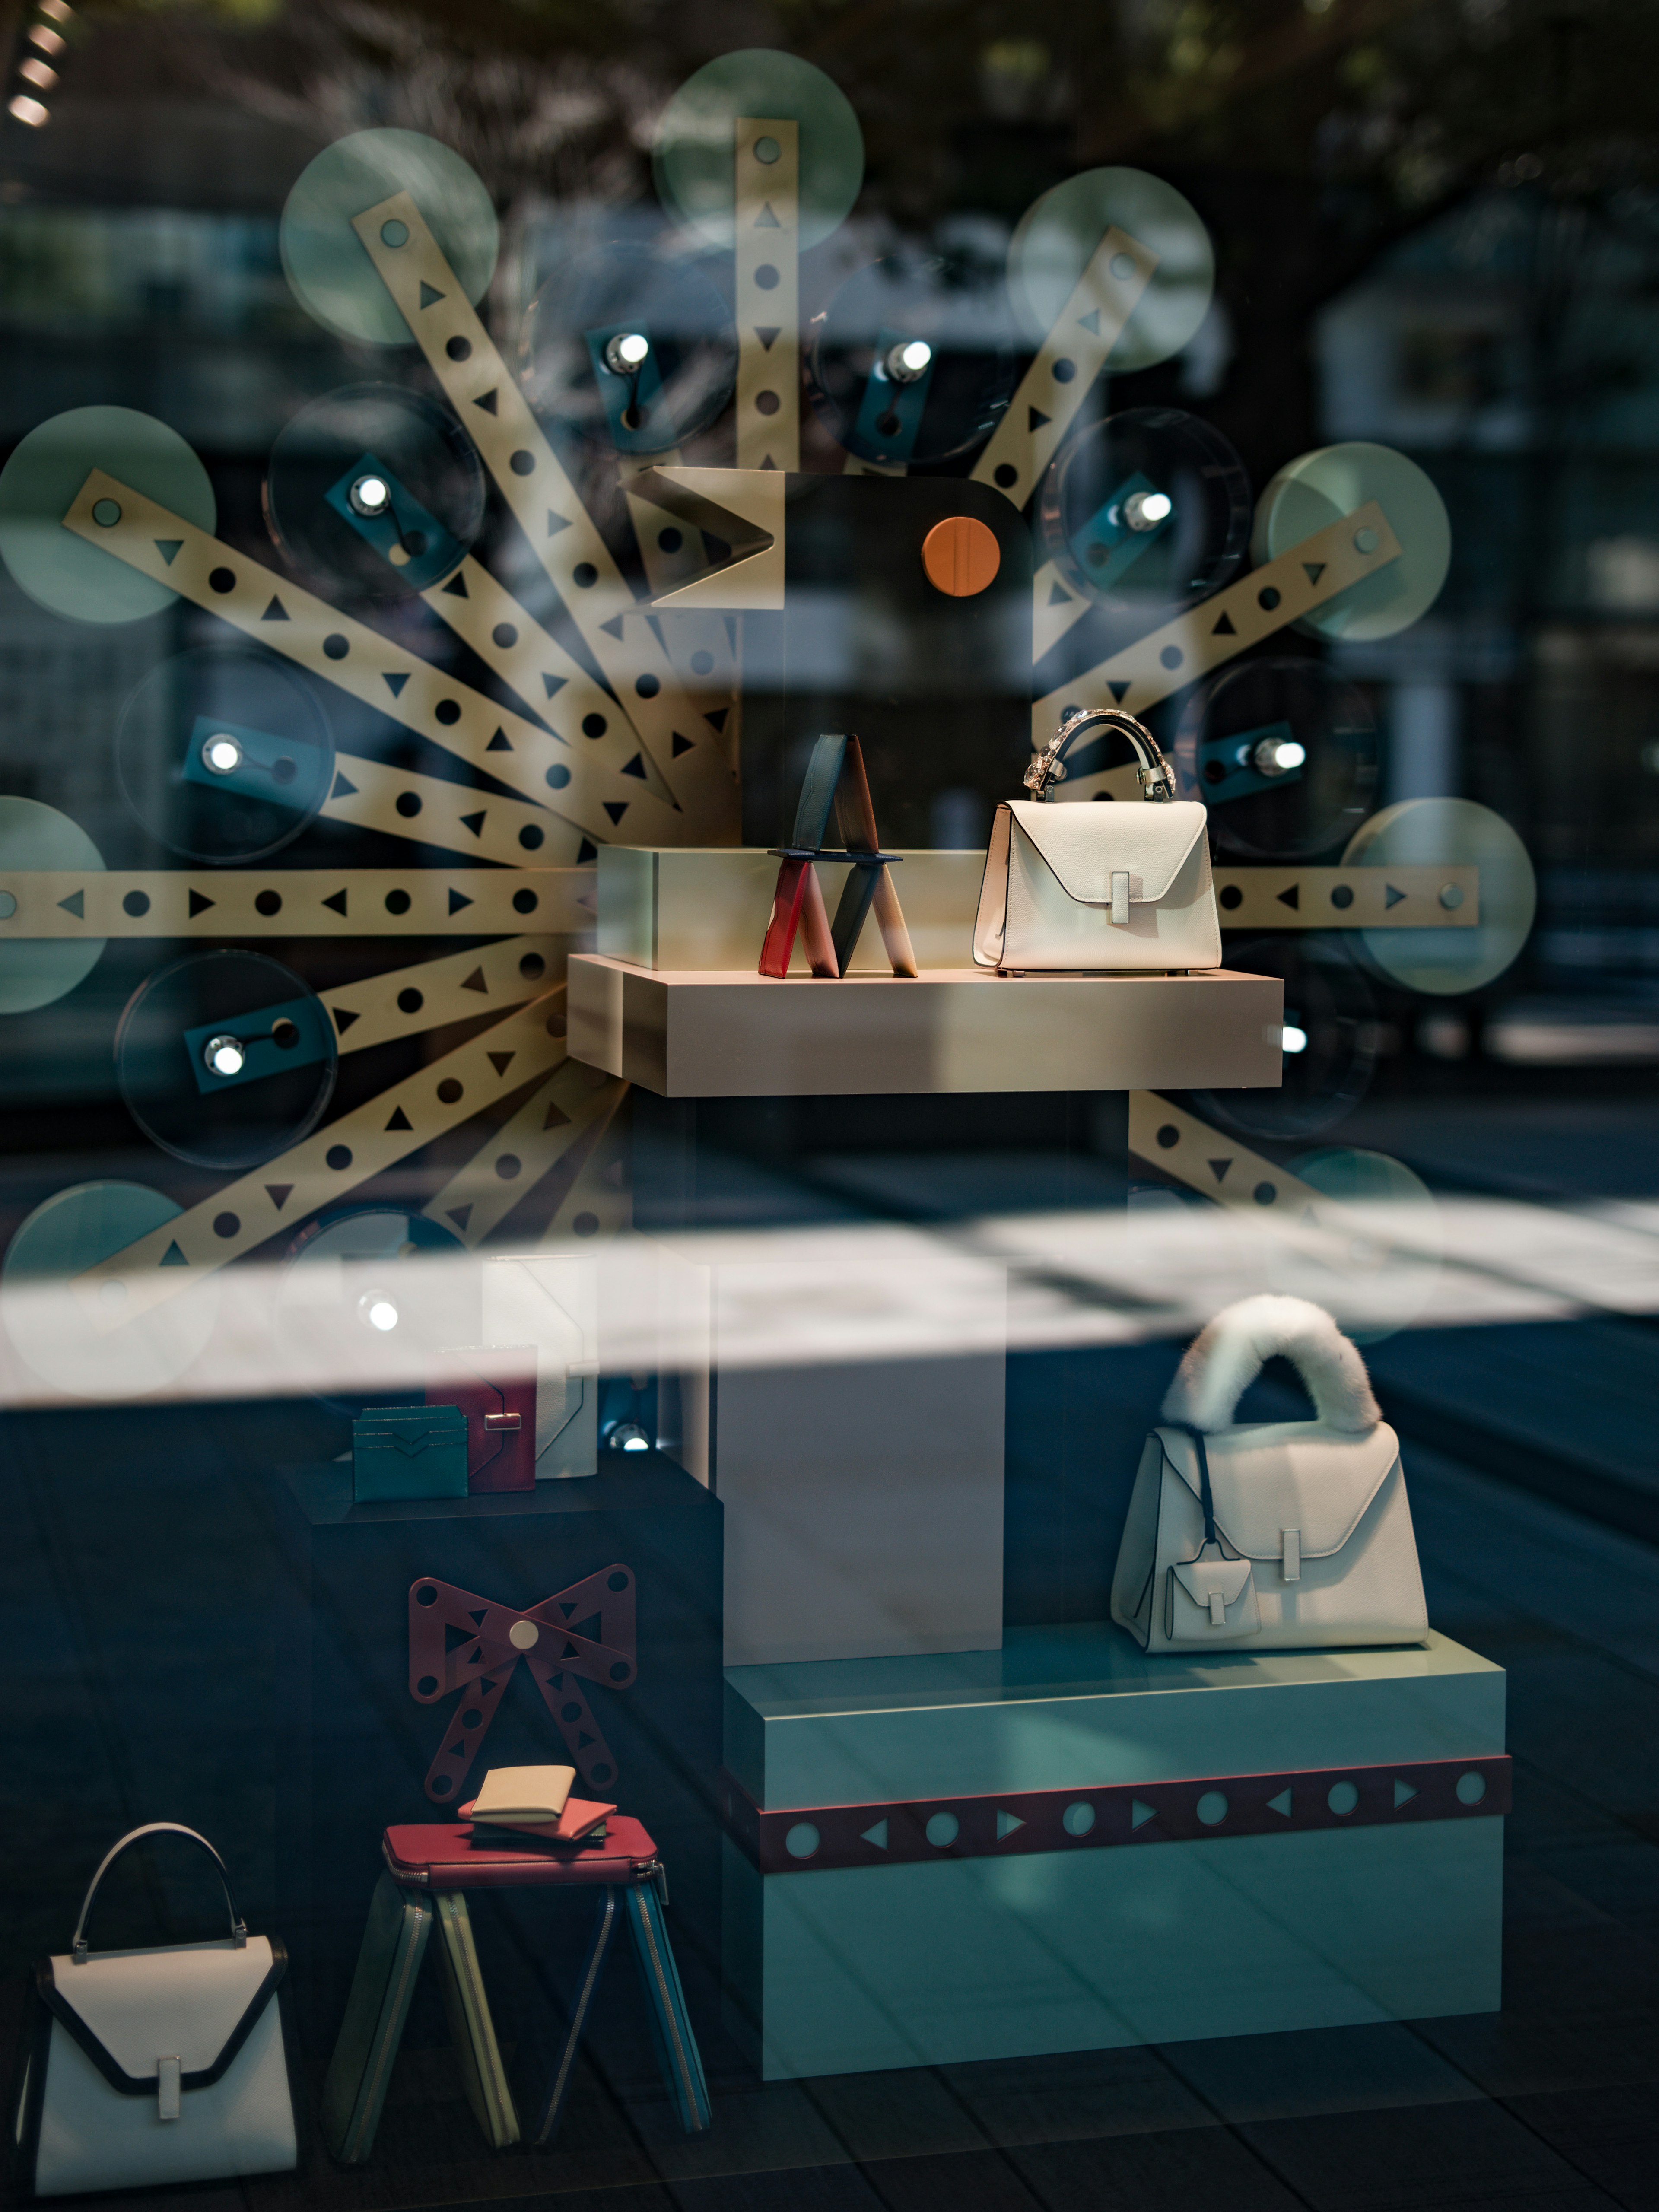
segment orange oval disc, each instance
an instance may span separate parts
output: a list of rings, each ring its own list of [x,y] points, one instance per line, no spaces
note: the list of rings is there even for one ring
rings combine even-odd
[[[930,582],[941,592],[953,597],[974,596],[986,589],[994,581],[1000,565],[1000,550],[995,533],[984,523],[969,516],[956,515],[938,523],[927,532],[922,545],[923,565]]]

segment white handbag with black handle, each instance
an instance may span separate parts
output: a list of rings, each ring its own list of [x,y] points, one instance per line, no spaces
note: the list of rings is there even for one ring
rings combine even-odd
[[[19,2092],[13,2132],[26,2188],[39,2197],[223,2179],[293,2169],[297,2154],[295,2113],[277,1990],[288,1962],[281,1942],[246,1933],[220,1856],[197,1832],[163,1821],[132,1830],[106,1855],[88,1890],[69,1953],[46,1959],[36,1969],[37,2015]],[[224,1883],[231,1932],[216,1941],[139,1950],[91,1953],[85,1930],[99,1885],[113,1861],[140,1837],[165,1832],[186,1836],[210,1854]]]
[[[977,965],[1007,974],[1207,971],[1221,965],[1221,941],[1206,832],[1207,813],[1201,803],[1176,799],[1173,773],[1151,732],[1119,709],[1085,709],[1068,716],[1048,748],[1034,758],[1024,779],[1032,799],[1002,803],[996,811],[975,921],[972,957]],[[1080,738],[1103,729],[1126,736],[1136,754],[1144,805],[1053,804],[1048,787],[1066,777],[1064,754]]]
[[[1302,1299],[1261,1295],[1224,1310],[1189,1346],[1140,1460],[1113,1581],[1111,1615],[1151,1653],[1421,1644],[1430,1632],[1397,1437],[1381,1418],[1362,1359],[1328,1314]],[[1233,1425],[1231,1418],[1242,1393],[1275,1353],[1295,1364],[1315,1404],[1315,1420]]]

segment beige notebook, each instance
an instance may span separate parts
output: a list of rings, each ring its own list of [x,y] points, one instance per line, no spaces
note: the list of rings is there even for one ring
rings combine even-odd
[[[498,1767],[489,1770],[471,1809],[475,1820],[502,1823],[521,1822],[556,1823],[562,1814],[575,1779],[575,1768],[566,1765]]]

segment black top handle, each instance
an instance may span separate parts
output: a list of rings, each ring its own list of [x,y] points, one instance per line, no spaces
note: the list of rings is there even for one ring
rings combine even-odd
[[[1192,1423],[1166,1420],[1162,1425],[1178,1430],[1194,1443],[1200,1481],[1200,1502],[1204,1527],[1204,1547],[1213,1542],[1220,1547],[1216,1527],[1212,1489],[1204,1431]]]
[[[238,1911],[229,1882],[228,1869],[216,1848],[198,1832],[179,1824],[164,1821],[146,1824],[128,1832],[108,1850],[92,1877],[79,1914],[70,1949],[71,1963],[77,1965],[87,1963],[88,1954],[86,1927],[100,1882],[116,1859],[141,1838],[157,1833],[173,1833],[185,1837],[201,1847],[211,1857],[222,1880],[229,1916],[231,1940],[234,1948],[246,1948],[247,1936],[245,1923]]]
[[[1151,731],[1140,720],[1120,708],[1080,708],[1063,719],[1057,734],[1044,750],[1034,757],[1023,781],[1036,799],[1047,800],[1049,785],[1065,780],[1066,772],[1062,756],[1078,738],[1095,729],[1115,731],[1127,739],[1137,755],[1137,773],[1144,801],[1167,804],[1176,797],[1174,772]]]

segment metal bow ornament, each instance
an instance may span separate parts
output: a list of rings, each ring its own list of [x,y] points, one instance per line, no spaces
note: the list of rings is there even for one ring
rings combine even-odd
[[[517,1665],[526,1662],[585,1784],[597,1790],[613,1787],[617,1764],[601,1732],[577,1678],[626,1689],[636,1676],[635,1577],[628,1567],[615,1563],[525,1610],[497,1603],[428,1576],[415,1581],[409,1594],[410,1691],[417,1702],[434,1704],[459,1689],[462,1696],[425,1779],[426,1795],[436,1802],[454,1804]]]

